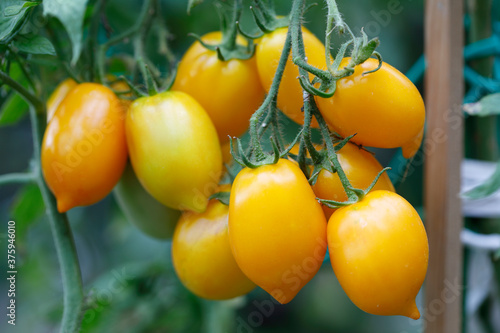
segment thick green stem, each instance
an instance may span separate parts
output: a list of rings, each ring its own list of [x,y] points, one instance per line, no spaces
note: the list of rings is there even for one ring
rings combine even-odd
[[[24,59],[23,59],[7,45],[7,49],[9,50],[11,54],[13,54],[16,60],[19,64],[22,72],[25,77],[28,81],[32,89],[37,93],[39,88],[35,82],[32,76],[26,67]]]
[[[279,87],[290,52],[291,48],[291,34],[289,28],[285,42],[278,65],[269,92],[264,101],[257,111],[255,111],[250,120],[250,127],[251,145],[255,151],[257,159],[263,158],[264,154],[259,138],[259,121],[262,117],[265,112],[267,107],[271,104],[278,93]]]
[[[236,23],[241,15],[242,7],[241,0],[234,0],[234,5],[232,13],[231,21],[230,21],[226,31],[224,31],[223,41],[222,43],[229,49],[234,49],[236,45],[236,40],[238,31]]]
[[[45,107],[43,102],[37,97],[17,82],[4,72],[0,70],[0,81],[10,86],[14,90],[20,94],[26,101],[32,105],[38,110],[43,110]]]
[[[63,287],[63,301],[64,307],[62,321],[60,329],[60,333],[78,332],[80,324],[83,307],[83,291],[80,268],[72,233],[67,218],[66,214],[60,214],[57,210],[57,202],[44,181],[41,169],[40,149],[42,136],[41,135],[37,113],[44,113],[44,110],[36,110],[31,105],[30,110],[30,116],[34,148],[34,158],[36,162],[34,173],[46,207],[53,236],[60,267]],[[42,108],[46,107],[42,103]]]
[[[0,185],[15,184],[22,184],[35,182],[36,178],[34,174],[32,173],[12,173],[8,174],[0,175]]]
[[[89,54],[89,67],[91,68],[90,75],[90,81],[103,82],[100,74],[98,62],[99,61],[98,42],[98,37],[100,18],[101,13],[104,6],[105,0],[97,0],[92,15],[92,19],[89,30],[89,36],[88,40],[89,46],[88,50]]]
[[[10,176],[6,175],[3,179],[5,183],[16,180],[21,181],[31,181],[35,179],[40,188],[48,214],[60,265],[63,284],[64,300],[64,306],[62,323],[60,331],[65,333],[78,331],[83,303],[83,294],[80,269],[71,231],[66,216],[57,212],[55,199],[49,190],[44,181],[41,170],[41,156],[40,149],[42,137],[38,118],[38,114],[45,114],[45,104],[41,102],[38,98],[4,73],[0,71],[0,79],[23,97],[30,105],[29,111],[32,129],[32,135],[34,151],[34,159],[36,163],[33,174],[29,176],[25,175]]]

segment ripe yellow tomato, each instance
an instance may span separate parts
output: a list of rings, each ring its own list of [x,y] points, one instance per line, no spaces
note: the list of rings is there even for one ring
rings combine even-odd
[[[135,175],[131,165],[128,164],[120,180],[113,190],[113,193],[120,208],[124,214],[126,219],[144,233],[151,237],[161,239],[171,239],[177,222],[181,216],[181,212],[167,207],[156,200],[144,189]]]
[[[64,212],[76,206],[93,204],[104,198],[111,191],[118,181],[125,167],[127,158],[127,151],[124,122],[124,110],[120,101],[110,89],[102,85],[93,83],[82,83],[71,90],[60,104],[49,123],[45,132],[42,145],[42,168],[46,182],[56,197],[59,212]]]
[[[378,59],[369,59],[363,64],[356,66],[353,74],[338,81],[334,96],[326,99],[317,96],[316,101],[320,111],[331,128],[344,137],[356,134],[351,141],[366,146],[385,148],[392,148],[404,146],[418,137],[424,125],[425,117],[425,107],[421,96],[418,90],[409,79],[396,69],[385,62],[378,71],[366,75],[362,73],[375,69],[378,65]],[[340,65],[340,68],[348,64],[349,58],[344,58]]]
[[[300,290],[319,270],[326,252],[326,219],[307,180],[297,165],[289,160],[281,159],[277,164],[261,166],[255,169],[244,168],[236,177],[231,193],[229,211],[229,233],[232,250],[237,263],[247,277],[266,291],[279,302],[283,304],[290,302]]]
[[[258,72],[263,87],[269,92],[279,61],[285,42],[288,28],[281,28],[264,35],[259,41],[256,48],[256,55]],[[279,88],[277,102],[278,108],[284,112],[289,118],[299,124],[304,124],[304,116],[302,111],[303,103],[303,91],[298,79],[299,75],[298,67],[293,64],[292,58],[292,54],[290,53]],[[326,69],[325,48],[322,42],[303,26],[302,29],[304,45],[308,63],[311,65],[321,69]],[[313,118],[312,127],[318,127],[317,121]],[[313,76],[309,75],[312,81]]]
[[[219,60],[215,51],[211,51],[203,47],[197,40],[188,50],[180,61],[175,82],[172,89],[185,92],[194,97],[203,107],[209,115],[217,130],[221,144],[228,141],[228,136],[238,136],[244,133],[249,125],[249,120],[254,111],[259,107],[263,100],[265,92],[259,80],[254,57],[247,60],[232,59],[228,61]],[[223,35],[219,32],[212,32],[203,36],[202,40],[208,44],[219,44]],[[245,45],[246,41],[242,38],[238,38],[237,43]]]
[[[202,213],[184,212],[175,229],[172,246],[172,257],[175,270],[183,284],[193,293],[204,298],[216,300],[228,299],[243,295],[255,288],[255,284],[250,281],[243,273],[238,266],[231,251],[228,232],[228,217],[229,207],[212,198],[209,203],[206,211]],[[226,191],[231,188],[227,186],[219,190]]]
[[[370,185],[377,175],[383,168],[373,155],[366,151],[359,148],[355,144],[348,143],[337,152],[338,159],[348,179],[353,187],[361,189],[365,189]],[[337,173],[332,173],[326,170],[322,170],[319,174],[316,183],[312,186],[317,198],[339,201],[347,201],[347,196]],[[390,180],[388,174],[384,172],[378,180],[372,191],[381,190],[395,191],[394,187]],[[335,210],[327,207],[327,206],[322,206],[326,217],[328,220]]]
[[[67,78],[58,85],[47,101],[46,105],[47,113],[47,122],[49,122],[53,116],[56,110],[66,96],[71,90],[77,86],[77,82],[71,78]]]
[[[153,197],[168,207],[179,210],[190,210],[198,212],[202,212],[207,208],[208,198],[216,189],[221,174],[222,164],[222,154],[215,128],[207,114],[200,104],[193,98],[185,93],[177,91],[168,91],[149,97],[139,98],[132,103],[127,114],[126,125],[127,140],[130,157],[135,173],[143,186]]]
[[[401,315],[416,319],[420,317],[415,298],[425,278],[428,262],[428,242],[426,232],[418,213],[404,198],[392,192],[380,190],[368,193],[365,198],[355,204],[338,209],[331,217],[328,223],[328,243],[331,263],[336,276],[342,287],[353,303],[366,312],[378,315]]]

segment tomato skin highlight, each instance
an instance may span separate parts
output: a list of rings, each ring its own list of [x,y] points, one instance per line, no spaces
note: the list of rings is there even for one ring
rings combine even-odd
[[[47,184],[56,197],[59,212],[65,212],[73,207],[93,204],[99,201],[109,194],[120,178],[126,164],[127,152],[124,123],[124,110],[120,101],[112,91],[103,85],[92,83],[82,83],[71,90],[63,100],[54,114],[48,125],[44,135],[41,152],[42,169]]]
[[[217,300],[229,299],[246,294],[255,288],[255,284],[247,278],[238,266],[231,251],[228,230],[228,219],[229,207],[216,200],[211,199],[205,212],[201,213],[184,212],[176,227],[172,245],[172,258],[175,270],[183,284],[192,292],[198,296],[208,299]],[[220,190],[229,190],[231,186],[226,186]]]
[[[285,42],[287,33],[287,29],[285,26],[261,37],[257,44],[256,53],[257,66],[260,80],[267,93],[269,92],[279,61]],[[295,122],[302,125],[304,122],[304,115],[302,111],[303,101],[303,91],[298,79],[299,75],[298,67],[293,64],[292,55],[290,52],[279,89],[277,103],[279,109]],[[325,48],[322,42],[306,28],[302,27],[303,38],[307,59],[309,64],[321,69],[326,69]],[[318,127],[317,121],[313,117],[312,127]],[[313,76],[309,75],[312,81]]]
[[[255,61],[255,57],[246,60],[232,59],[228,61],[219,60],[215,51],[211,51],[203,47],[197,40],[188,50],[180,61],[175,82],[172,89],[187,93],[196,99],[204,108],[212,120],[218,133],[220,142],[223,143],[229,140],[228,136],[239,136],[244,133],[249,126],[249,120],[254,111],[258,109],[264,98],[265,92],[259,80]],[[221,32],[217,31],[203,35],[202,40],[208,44],[215,44],[220,43],[222,36]],[[242,38],[238,38],[237,43],[245,45],[246,41]]]
[[[233,254],[239,266],[245,275],[256,284],[265,290],[279,302],[285,304],[291,301],[304,285],[308,283],[320,268],[326,252],[326,219],[307,180],[297,165],[289,160],[281,159],[277,164],[261,166],[256,169],[245,168],[237,175],[232,188],[229,210],[229,233]]]
[[[365,189],[370,185],[377,175],[383,168],[373,155],[351,143],[348,143],[337,152],[337,156],[342,167],[349,181],[354,188]],[[332,173],[326,170],[322,170],[319,174],[316,182],[312,187],[315,193],[318,198],[344,202],[348,199],[339,177],[337,173]],[[385,171],[379,178],[372,191],[381,190],[395,191],[394,187],[387,173]],[[322,205],[326,217],[328,220],[335,210],[324,205]]]
[[[425,122],[425,108],[423,100],[418,90],[410,80],[395,68],[384,62],[381,68],[376,72],[363,75],[363,72],[375,69],[378,65],[378,59],[369,59],[363,64],[356,66],[354,74],[338,81],[335,93],[331,98],[323,98],[316,96],[316,101],[320,111],[330,127],[339,134],[344,137],[355,134],[351,141],[364,146],[383,148],[394,148],[404,146],[419,136]],[[348,62],[350,58],[344,58],[338,68],[343,68]],[[416,151],[414,147],[411,151],[414,155]]]
[[[221,175],[222,165],[222,157],[221,150],[215,129],[206,112],[196,100],[187,94],[179,91],[167,91],[154,96],[139,98],[131,104],[126,121],[126,130],[130,156],[134,171],[144,188],[156,199],[168,207],[179,210],[191,210],[197,212],[201,212],[205,210],[208,203],[208,198],[215,190]]]
[[[177,222],[181,216],[181,212],[165,206],[152,197],[142,186],[136,176],[129,162],[120,180],[113,190],[113,193],[120,208],[128,221],[148,236],[159,239],[171,239]]]
[[[58,107],[69,92],[79,84],[71,78],[67,78],[59,84],[56,88],[52,93],[47,101],[46,105],[47,115],[47,122],[49,122],[52,118],[54,114]]]
[[[328,223],[328,242],[331,264],[336,276],[342,287],[353,303],[366,312],[378,315],[403,315],[417,320],[420,315],[415,303],[415,298],[422,285],[427,271],[429,251],[426,232],[418,213],[404,198],[392,192],[380,190],[368,193],[365,198],[355,204],[338,209],[331,217]]]

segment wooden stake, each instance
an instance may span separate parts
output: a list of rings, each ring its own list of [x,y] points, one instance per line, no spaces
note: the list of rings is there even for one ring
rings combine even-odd
[[[461,105],[463,94],[463,0],[427,0],[425,18],[425,53],[427,61],[427,69],[425,83],[425,90],[427,117],[427,135],[424,142],[425,166],[425,199],[426,217],[425,221],[429,239],[430,252],[429,267],[425,285],[425,307],[422,312],[423,325],[426,333],[458,333],[462,331],[462,300],[463,296],[462,275],[463,256],[460,235],[463,224],[459,195],[460,187],[460,166],[463,154],[463,122]]]

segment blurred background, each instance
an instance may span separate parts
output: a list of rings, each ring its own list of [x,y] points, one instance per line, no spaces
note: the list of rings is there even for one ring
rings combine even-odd
[[[152,239],[127,222],[112,194],[106,199],[90,207],[72,209],[68,215],[74,235],[82,272],[85,290],[88,294],[85,313],[82,320],[82,332],[307,332],[314,333],[331,332],[362,333],[366,332],[409,333],[422,331],[423,320],[414,321],[404,317],[380,317],[364,313],[352,304],[339,285],[328,261],[290,304],[282,306],[272,303],[269,295],[258,288],[245,297],[222,302],[212,302],[200,299],[185,289],[175,276],[170,257],[171,242]],[[2,252],[6,249],[6,221],[16,220],[18,254],[17,297],[17,324],[14,328],[2,320],[0,324],[0,332],[54,332],[58,327],[62,312],[62,290],[58,262],[40,193],[35,186],[2,186],[0,190],[0,211]],[[338,0],[338,4],[347,22],[357,34],[363,26],[369,37],[379,37],[381,44],[378,50],[386,61],[405,74],[423,53],[423,33],[424,1]],[[169,44],[178,60],[194,39],[186,34],[193,32],[200,35],[220,28],[212,1],[206,1],[187,15],[187,1],[162,0],[162,10],[171,34]],[[0,128],[0,174],[23,171],[28,168],[32,154],[32,145],[29,119],[26,115],[5,123]],[[140,0],[108,0],[105,11],[111,28],[116,33],[124,30],[133,25],[142,4]],[[423,216],[422,201],[422,159],[416,159],[408,169],[404,180],[396,186],[397,192],[406,198]],[[323,40],[326,10],[324,3],[320,2],[306,13],[305,26]],[[65,77],[65,73],[47,58],[40,57],[40,63],[45,63],[44,76],[51,78],[44,83],[51,86],[48,93]],[[389,165],[397,150],[376,150],[377,156],[382,165]],[[7,306],[6,279],[0,279],[0,309]],[[275,1],[279,13],[285,15],[289,12],[290,1]],[[114,54],[132,53],[131,45],[120,45],[109,50]],[[298,127],[286,119],[282,119],[292,138]],[[247,11],[241,21],[244,27],[253,24]],[[165,68],[166,60],[159,58],[152,58],[160,68]],[[493,307],[486,305],[484,317],[490,319]],[[120,64],[111,64],[112,71],[122,75]],[[19,111],[27,107],[22,100],[16,100]],[[2,274],[6,271],[6,260],[1,260],[0,267]],[[423,314],[421,294],[417,300]],[[151,48],[156,41],[152,40],[148,44]],[[486,328],[485,332],[496,332]]]

